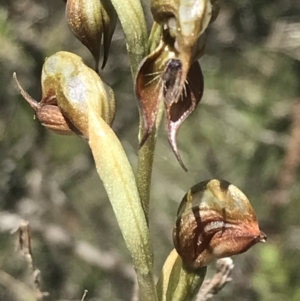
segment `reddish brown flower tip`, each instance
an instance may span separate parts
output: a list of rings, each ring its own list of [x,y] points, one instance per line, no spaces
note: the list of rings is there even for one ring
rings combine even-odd
[[[77,129],[73,126],[66,116],[62,113],[61,109],[57,106],[57,101],[54,95],[50,95],[42,99],[42,101],[38,102],[31,97],[21,86],[19,82],[15,73],[14,72],[13,77],[18,88],[21,94],[34,110],[37,118],[43,126],[59,134],[66,135],[71,135],[76,133],[79,134]]]
[[[178,217],[173,232],[173,239],[175,248],[185,264],[194,269],[207,265],[216,259],[243,253],[258,242],[265,242],[267,237],[259,228],[255,214],[247,198],[238,188],[226,181],[222,181],[214,179],[196,184],[186,195],[183,199],[179,208]],[[193,206],[195,202],[198,206]]]

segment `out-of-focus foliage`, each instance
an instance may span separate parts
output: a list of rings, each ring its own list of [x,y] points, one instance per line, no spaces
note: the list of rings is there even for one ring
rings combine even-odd
[[[287,31],[284,36],[277,24],[288,24],[290,29],[299,27],[300,1],[229,0],[221,2],[220,15],[209,30],[206,52],[201,59],[205,83],[203,100],[179,131],[178,142],[182,157],[189,171],[188,175],[179,167],[169,147],[163,130],[158,144],[154,167],[150,219],[158,273],[172,246],[171,235],[178,205],[186,191],[196,183],[209,178],[224,178],[241,188],[249,198],[257,214],[261,228],[268,236],[267,243],[253,248],[247,253],[236,258],[231,282],[214,300],[264,301],[279,300],[299,301],[300,295],[300,228],[299,217],[300,203],[299,173],[300,157],[300,64],[295,53],[300,38]],[[60,50],[71,51],[81,56],[93,67],[93,60],[87,50],[73,37],[65,19],[63,1],[14,0],[0,3],[0,92],[0,269],[0,300],[25,300],[22,291],[30,281],[24,260],[16,249],[16,236],[10,233],[17,225],[20,217],[29,221],[32,229],[33,247],[35,263],[41,271],[42,290],[50,292],[49,300],[79,300],[86,288],[89,292],[85,300],[130,300],[134,281],[131,263],[107,197],[95,171],[91,155],[85,142],[75,137],[61,137],[43,129],[33,117],[33,112],[18,93],[11,76],[15,70],[23,87],[36,99],[41,99],[40,76],[44,58]],[[106,68],[101,74],[116,92],[117,112],[114,127],[134,165],[136,166],[138,115],[123,34],[117,24]],[[147,18],[151,22],[148,1],[144,1]],[[280,42],[285,36],[285,43]]]

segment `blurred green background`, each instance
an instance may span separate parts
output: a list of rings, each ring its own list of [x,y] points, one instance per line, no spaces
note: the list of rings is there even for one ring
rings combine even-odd
[[[161,128],[154,165],[150,219],[155,255],[155,271],[158,276],[164,260],[172,248],[171,233],[178,205],[186,191],[195,184],[209,178],[225,179],[239,187],[249,198],[257,214],[261,229],[268,235],[268,243],[255,246],[246,253],[234,258],[235,267],[232,274],[232,280],[213,300],[232,301],[253,301],[300,300],[300,118],[300,2],[289,0],[229,0],[220,2],[221,10],[218,18],[208,31],[206,54],[200,59],[205,79],[204,97],[198,108],[179,130],[178,141],[181,154],[190,173],[185,173],[178,164],[167,142],[165,126]],[[28,291],[30,280],[24,259],[18,250],[17,235],[11,233],[17,229],[20,218],[29,220],[32,231],[34,260],[41,273],[41,289],[51,294],[44,300],[80,300],[85,288],[89,291],[86,300],[131,300],[134,278],[131,262],[109,202],[94,167],[92,157],[86,143],[81,138],[58,136],[41,127],[38,121],[33,119],[33,111],[19,94],[12,80],[12,74],[16,70],[21,85],[36,99],[41,99],[40,76],[44,58],[60,50],[71,51],[82,56],[89,65],[93,66],[92,56],[73,36],[66,23],[63,1],[19,0],[10,1],[0,0],[0,189],[0,300],[13,301],[32,300],[23,293]],[[108,63],[101,75],[115,90],[117,101],[117,116],[113,127],[122,142],[132,164],[136,166],[138,144],[137,140],[138,114],[122,30],[118,24],[112,43]],[[149,27],[152,21],[148,1],[144,0],[144,7]],[[215,269],[213,264],[209,269],[210,276]]]

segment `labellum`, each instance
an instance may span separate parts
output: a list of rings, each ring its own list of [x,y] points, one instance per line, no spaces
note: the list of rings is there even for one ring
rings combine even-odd
[[[22,95],[36,112],[36,116],[43,125],[49,129],[61,134],[77,134],[87,139],[89,138],[88,129],[88,110],[90,106],[107,124],[111,125],[115,112],[115,101],[112,89],[102,81],[97,73],[85,65],[80,57],[74,54],[67,52],[59,52],[46,59],[43,67],[41,80],[42,90],[42,100],[38,102],[31,98],[22,88],[14,75],[17,85]]]
[[[181,76],[181,69],[177,67],[180,64],[176,64],[175,72],[170,70],[169,80],[169,84],[173,82],[174,86],[169,86],[166,90],[166,83],[164,86],[164,96],[166,113],[167,121],[167,125],[168,135],[169,141],[177,159],[183,168],[186,172],[187,170],[183,163],[179,153],[176,140],[177,132],[180,126],[191,113],[195,110],[203,95],[204,81],[200,65],[197,60],[196,62],[194,62],[189,71],[186,79],[186,83],[183,88],[183,91],[178,91],[178,86],[177,82],[181,79],[176,79]],[[179,99],[174,97],[181,92]],[[174,63],[175,60],[170,60]],[[175,101],[176,98],[179,101]],[[176,61],[180,62],[179,60]]]
[[[175,248],[185,264],[192,269],[197,269],[203,266],[210,264],[213,260],[242,253],[246,251],[255,244],[266,240],[266,236],[259,228],[256,216],[247,197],[235,186],[226,181],[214,179],[202,182],[192,187],[190,191],[184,197],[180,205],[176,222],[173,232],[173,240]]]

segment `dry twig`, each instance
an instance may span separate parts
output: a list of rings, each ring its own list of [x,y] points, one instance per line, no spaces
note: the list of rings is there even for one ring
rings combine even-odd
[[[25,259],[26,260],[29,272],[31,273],[34,286],[35,296],[36,294],[36,300],[39,301],[43,299],[43,297],[48,296],[48,292],[41,292],[40,287],[40,271],[35,267],[33,259],[31,244],[31,237],[30,233],[29,224],[26,220],[21,220],[19,226],[19,245]]]
[[[84,291],[81,301],[85,301],[84,300],[88,292],[88,290],[84,290]]]
[[[234,266],[232,259],[228,257],[220,259],[219,259],[216,264],[217,271],[213,277],[213,278],[206,280],[203,284],[197,296],[196,301],[204,301],[208,300],[218,293],[226,284],[232,280],[229,276]]]
[[[52,246],[62,246],[66,248],[76,256],[89,265],[99,268],[103,271],[112,274],[117,274],[125,281],[129,284],[133,283],[135,278],[134,271],[131,265],[124,262],[119,254],[117,250],[104,251],[86,241],[77,239],[71,235],[63,228],[58,225],[42,223],[40,220],[33,220],[30,226],[36,234],[40,235]],[[0,233],[9,231],[14,233],[19,227],[21,217],[16,214],[12,214],[7,211],[0,211]]]
[[[26,300],[28,301],[32,301],[36,299],[34,291],[30,288],[24,283],[19,280],[8,274],[4,271],[0,270],[0,285],[2,286],[12,294],[16,300],[22,301]]]
[[[139,288],[138,283],[136,278],[135,280],[132,293],[132,297],[131,301],[139,301],[140,299]]]

